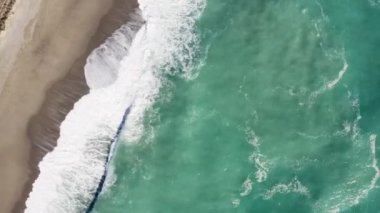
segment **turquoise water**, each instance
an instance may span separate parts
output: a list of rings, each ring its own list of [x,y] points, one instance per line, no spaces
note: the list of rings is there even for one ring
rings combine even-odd
[[[292,0],[287,1],[265,0],[209,0],[201,18],[197,24],[197,32],[201,41],[198,59],[202,66],[195,68],[198,76],[191,81],[175,75],[164,76],[165,83],[155,104],[145,115],[145,131],[138,143],[129,144],[120,142],[113,164],[116,180],[100,198],[94,210],[99,213],[128,212],[139,213],[208,212],[380,212],[380,191],[377,187],[379,175],[376,137],[380,130],[379,88],[380,76],[380,8],[368,1]]]

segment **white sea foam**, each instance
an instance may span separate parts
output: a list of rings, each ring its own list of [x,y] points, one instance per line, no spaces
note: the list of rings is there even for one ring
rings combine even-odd
[[[255,132],[251,130],[247,130],[248,139],[248,143],[252,145],[254,149],[252,153],[249,157],[249,161],[255,165],[256,169],[255,175],[257,183],[258,182],[262,182],[266,180],[268,175],[269,170],[268,167],[268,163],[265,156],[261,153],[260,148],[260,138],[257,136]]]
[[[360,120],[362,119],[360,111],[360,104],[358,99],[354,99],[352,102],[353,111],[355,112],[356,116],[354,122],[353,120],[352,129],[352,139],[354,142],[358,142],[358,140],[357,140],[360,133],[360,129],[359,124]]]
[[[354,99],[352,100],[351,100],[352,110],[354,114],[355,112],[355,118],[354,120],[350,122],[346,120],[343,121],[342,126],[343,128],[340,130],[334,133],[334,136],[345,136],[350,135],[353,142],[358,142],[358,140],[357,140],[360,133],[359,123],[361,119],[359,99]],[[351,99],[351,93],[348,90],[348,98]]]
[[[371,157],[372,161],[371,166],[372,167],[375,173],[370,183],[367,188],[363,189],[355,198],[353,202],[353,205],[357,205],[360,201],[362,199],[366,197],[367,197],[369,192],[376,187],[376,184],[380,177],[380,170],[378,166],[378,162],[376,156],[376,141],[377,135],[373,134],[369,136],[370,144]]]
[[[114,82],[110,81],[104,82],[92,77],[88,80],[93,86],[89,94],[81,98],[75,105],[61,125],[60,136],[57,142],[57,147],[50,153],[46,155],[39,165],[41,173],[33,185],[33,189],[26,203],[27,207],[26,213],[60,213],[83,212],[92,200],[103,172],[111,141],[118,129],[126,109],[131,107],[125,126],[125,136],[128,141],[136,141],[142,133],[142,120],[144,112],[151,106],[160,89],[163,73],[177,74],[170,68],[177,67],[183,77],[192,76],[192,60],[197,42],[197,38],[194,32],[194,24],[201,14],[205,5],[205,0],[140,0],[139,2],[143,17],[146,23],[138,32],[133,40],[127,56],[121,60],[118,76]],[[112,50],[110,55],[104,54],[103,57],[117,57]],[[117,64],[115,60],[102,58],[103,62],[111,62]],[[124,39],[129,36],[113,36],[114,39]],[[100,56],[94,56],[93,60],[98,60]],[[108,45],[116,40],[108,40]],[[98,67],[89,65],[89,69]],[[107,69],[114,66],[106,65]],[[123,32],[131,33],[127,29]]]
[[[103,188],[101,192],[103,194],[109,192],[109,190],[117,181],[117,176],[115,172],[115,168],[113,164],[109,164],[109,165],[106,178],[104,184]]]
[[[104,87],[109,85],[113,83],[117,78],[118,73],[122,59],[127,55],[130,45],[131,47],[132,40],[139,29],[143,24],[144,20],[142,18],[139,9],[134,14],[130,16],[131,20],[120,28],[99,47],[94,50],[89,56],[86,63],[85,68],[85,74],[87,85],[92,89]]]
[[[300,194],[307,197],[310,197],[310,194],[309,189],[300,182],[297,177],[296,177],[287,184],[281,183],[280,183],[267,190],[263,196],[263,198],[267,200],[272,198],[275,195],[279,193],[281,194],[296,193]]]
[[[342,78],[346,72],[348,68],[348,64],[345,57],[343,55],[342,57],[343,65],[342,69],[338,72],[338,76],[334,79],[328,82],[327,82],[326,87],[329,91],[330,90],[336,86],[336,85]]]
[[[319,45],[323,50],[324,53],[327,58],[332,61],[336,61],[340,59],[342,62],[342,68],[338,71],[337,76],[333,79],[326,82],[320,87],[316,90],[311,93],[309,99],[309,104],[314,104],[316,98],[320,95],[335,88],[335,87],[341,80],[344,76],[348,70],[349,66],[345,56],[345,52],[344,48],[340,49],[333,48],[324,46],[325,41],[328,36],[324,29],[324,25],[330,21],[328,16],[326,14],[322,5],[319,1],[314,2],[318,5],[320,12],[320,18],[313,21],[313,25],[315,30],[316,36],[321,38]]]
[[[337,57],[340,57],[342,61],[343,64],[336,77],[337,78],[331,79],[333,80],[328,81],[321,87],[317,90],[311,93],[309,100],[309,103],[314,103],[315,99],[320,95],[325,92],[333,89],[341,80],[347,71],[349,67],[349,66],[345,57],[344,51],[340,52],[338,52],[334,51],[333,54],[328,53],[328,51],[325,51],[326,55],[327,56],[331,59],[333,59]]]
[[[335,190],[329,196],[327,200],[323,199],[317,202],[314,208],[316,212],[330,212],[332,213],[345,211],[353,206],[358,205],[360,201],[366,198],[370,192],[372,190],[376,188],[376,185],[380,177],[380,170],[378,166],[378,162],[376,156],[376,141],[377,135],[371,134],[369,137],[370,153],[371,165],[363,165],[362,169],[366,170],[372,168],[374,173],[368,185],[362,181],[360,181],[363,175],[370,177],[370,171],[364,173],[364,172],[358,174],[357,170],[353,176],[342,183],[339,188]],[[360,147],[355,147],[358,149]]]
[[[346,175],[346,178],[342,178],[341,183],[336,185],[331,191],[326,194],[326,197],[321,199],[316,202],[314,208],[315,212],[341,212],[359,204],[361,200],[365,199],[371,191],[376,188],[380,177],[380,171],[376,155],[376,143],[377,135],[373,134],[367,135],[363,135],[359,125],[361,120],[360,103],[358,98],[356,98],[351,100],[352,110],[355,116],[354,120],[350,122],[346,121],[344,123],[344,130],[340,131],[337,135],[350,137],[353,148],[352,147],[353,152],[350,156],[352,162],[351,167]],[[349,94],[349,98],[352,98],[350,91]],[[368,155],[368,158],[363,157]]]
[[[142,69],[150,69],[155,70],[158,68],[165,74],[179,75],[188,79],[192,79],[196,74],[196,64],[194,60],[197,52],[196,47],[199,43],[197,35],[194,31],[194,24],[199,18],[206,4],[206,0],[182,0],[178,1],[164,0],[139,0],[140,7],[144,11],[143,15],[148,24],[145,25],[146,35],[146,41],[151,48],[145,50],[144,60],[149,61]],[[143,130],[143,125],[142,120],[146,105],[152,101],[151,97],[145,97],[144,94],[140,94],[140,98],[135,100],[134,105],[133,112],[128,118],[124,134],[125,139],[129,142],[137,141]],[[156,84],[162,83],[157,80]],[[152,85],[141,85],[144,87]],[[177,69],[172,69],[173,66]],[[160,86],[156,85],[157,89]]]
[[[240,207],[239,206],[241,201],[239,200],[241,199],[235,198],[234,199],[233,198],[231,202],[234,208]]]
[[[242,185],[242,193],[241,191],[240,196],[244,197],[249,195],[251,193],[253,186],[253,182],[249,176],[248,176]]]

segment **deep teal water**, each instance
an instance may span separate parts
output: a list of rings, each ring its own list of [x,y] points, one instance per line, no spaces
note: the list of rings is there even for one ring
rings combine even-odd
[[[166,76],[165,84],[154,107],[145,114],[145,133],[137,144],[120,143],[113,163],[117,179],[102,196],[96,207],[96,213],[131,212],[135,213],[212,212],[380,212],[379,174],[377,161],[379,157],[376,138],[380,130],[380,90],[380,8],[365,0],[321,1],[293,0],[286,1],[268,0],[209,0],[197,27],[201,43],[199,57],[205,63],[196,71],[200,74],[193,80],[185,80],[178,76]]]

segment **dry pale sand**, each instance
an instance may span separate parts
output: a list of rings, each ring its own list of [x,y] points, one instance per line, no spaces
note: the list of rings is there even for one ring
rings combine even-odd
[[[24,203],[34,179],[38,174],[37,163],[44,155],[54,147],[59,133],[59,125],[74,104],[88,89],[84,82],[83,67],[86,58],[90,51],[99,45],[115,30],[128,20],[128,15],[137,5],[136,0],[41,0],[40,4],[35,0],[17,0],[14,10],[14,14],[10,19],[11,23],[0,36],[0,76],[3,80],[0,84],[0,136],[0,213],[17,212],[22,212],[24,208]],[[26,13],[19,14],[20,10]]]

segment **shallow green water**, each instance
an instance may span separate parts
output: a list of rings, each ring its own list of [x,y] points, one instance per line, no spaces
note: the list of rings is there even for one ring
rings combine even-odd
[[[191,81],[170,75],[153,109],[146,113],[146,131],[139,143],[131,145],[120,143],[114,163],[117,180],[100,199],[96,207],[96,213],[131,212],[136,213],[211,212],[330,212],[337,210],[344,212],[380,212],[377,159],[376,136],[379,132],[380,108],[378,88],[380,81],[380,9],[363,0],[330,1],[298,0],[281,1],[269,0],[209,0],[198,26],[201,42],[201,54],[206,56],[197,78]]]

